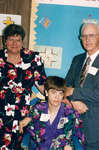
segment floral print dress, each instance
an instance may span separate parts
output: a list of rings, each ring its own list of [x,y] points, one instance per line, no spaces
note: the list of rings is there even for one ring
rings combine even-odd
[[[21,58],[21,62],[15,65],[12,64],[7,62],[7,58],[8,54],[7,53],[7,49],[3,50],[0,50],[0,150],[16,150],[14,149],[20,150],[20,146],[19,146],[23,135],[19,134],[19,121],[23,119],[29,113],[30,99],[33,85],[37,82],[40,85],[44,84],[45,78],[46,80],[46,75],[45,73],[43,64],[39,55],[38,52],[29,51],[28,49],[23,48],[20,52]]]
[[[75,135],[78,140],[83,150],[84,148],[84,141],[85,141],[83,132],[82,131],[82,122],[79,118],[78,112],[76,111],[74,111],[74,109],[65,104],[61,103],[61,105],[57,115],[55,119],[51,125],[49,121],[48,108],[48,103],[46,102],[42,102],[41,99],[39,103],[39,100],[36,105],[31,108],[30,112],[30,116],[32,120],[29,124],[28,129],[34,142],[36,145],[36,146],[35,150],[63,150],[65,145],[69,144],[72,148],[72,150],[76,150],[75,148],[75,144],[74,144],[72,139]]]

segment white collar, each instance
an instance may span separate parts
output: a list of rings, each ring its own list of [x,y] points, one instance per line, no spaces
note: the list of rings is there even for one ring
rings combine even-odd
[[[99,54],[99,50],[98,49],[95,53],[90,56],[91,60],[91,65],[93,63],[95,59]],[[90,57],[89,56],[87,52],[87,57],[86,58]]]

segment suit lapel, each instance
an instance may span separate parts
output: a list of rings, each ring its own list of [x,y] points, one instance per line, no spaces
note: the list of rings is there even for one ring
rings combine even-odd
[[[80,59],[80,66],[79,64],[80,68],[80,72],[82,70],[83,64],[85,60],[86,56],[86,53],[84,53]]]
[[[84,87],[88,87],[86,86],[92,87],[92,83],[94,78],[96,78],[96,75],[90,74],[89,72],[85,80]],[[95,58],[95,59],[92,65],[92,67],[97,68],[98,70],[98,72],[96,74],[99,72],[99,55]]]
[[[79,66],[78,71],[78,76],[79,74],[78,79],[78,86],[80,84],[79,81],[80,83],[80,78],[82,71],[83,64],[85,60],[86,56],[86,53],[84,53],[80,59],[79,61],[79,65],[77,66]]]
[[[94,61],[92,65],[94,67],[98,68],[99,70],[99,53],[98,55]]]

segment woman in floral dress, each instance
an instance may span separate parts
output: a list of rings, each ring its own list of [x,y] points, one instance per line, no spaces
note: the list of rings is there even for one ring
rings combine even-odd
[[[29,112],[30,100],[33,85],[35,84],[40,91],[43,92],[44,88],[43,84],[46,78],[46,77],[43,64],[39,55],[37,52],[34,52],[25,48],[23,48],[23,40],[25,36],[25,34],[24,30],[21,26],[13,24],[11,24],[4,29],[3,34],[3,38],[6,49],[5,47],[3,50],[0,50],[0,150],[20,150],[20,144],[22,139],[22,135],[20,134],[19,133],[19,122],[25,117],[26,117]]]
[[[81,149],[84,150],[84,135],[82,131],[82,122],[79,118],[78,112],[76,111],[71,107],[70,106],[63,103],[62,102],[64,96],[65,88],[65,80],[59,77],[55,76],[49,76],[46,81],[45,84],[45,90],[46,100],[49,100],[47,101],[39,101],[31,108],[30,113],[30,117],[26,117],[25,119],[20,122],[20,133],[24,132],[23,131],[23,127],[24,127],[29,123],[28,131],[29,131],[33,140],[36,145],[36,149],[35,147],[34,150],[81,150]],[[80,146],[80,148],[76,149],[75,145],[73,141],[73,137],[75,137],[76,135],[76,139],[78,139]],[[33,148],[31,148],[32,150],[33,150]]]

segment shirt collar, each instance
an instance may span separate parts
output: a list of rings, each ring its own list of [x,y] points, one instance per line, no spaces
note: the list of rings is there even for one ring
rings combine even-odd
[[[91,65],[93,63],[95,59],[99,54],[99,50],[98,49],[95,53],[90,56],[91,60]],[[87,57],[86,58],[90,57],[89,56],[87,52]]]

